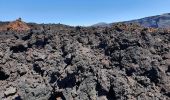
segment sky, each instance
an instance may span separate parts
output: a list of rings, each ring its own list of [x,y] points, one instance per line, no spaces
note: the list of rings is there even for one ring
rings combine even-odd
[[[127,21],[129,20],[141,18],[149,16],[157,15],[166,13],[170,13],[170,0],[0,0],[0,21],[11,21],[16,19],[20,17],[25,21],[27,22],[46,23],[58,23],[70,25],[75,26],[79,25],[83,26],[87,26],[95,24],[101,22],[111,23],[112,22]]]

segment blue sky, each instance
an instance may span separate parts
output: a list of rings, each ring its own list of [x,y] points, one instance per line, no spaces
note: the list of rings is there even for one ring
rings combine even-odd
[[[0,0],[0,5],[1,3],[0,10],[0,20],[3,21],[8,21],[14,20],[19,17],[21,17],[24,21],[28,22],[47,23],[60,23],[70,25],[85,25],[85,26],[94,24],[100,22],[106,22],[108,23],[113,22],[124,21],[134,19],[136,19],[148,16],[161,14],[166,13],[170,13],[170,0]]]

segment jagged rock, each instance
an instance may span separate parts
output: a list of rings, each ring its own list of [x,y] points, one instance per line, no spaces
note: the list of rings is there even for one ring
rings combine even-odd
[[[4,54],[3,52],[0,52],[0,56],[1,58],[5,55]]]
[[[166,59],[170,59],[170,53],[163,55],[163,58]]]
[[[5,97],[6,96],[14,95],[17,91],[16,87],[9,87],[9,89],[8,87],[4,93]]]
[[[170,66],[169,62],[170,44],[170,33],[163,29],[144,28],[138,25],[130,24],[116,24],[110,27],[72,27],[59,24],[40,24],[42,25],[34,24],[25,24],[31,28],[31,30],[24,31],[8,30],[0,32],[0,99],[6,99],[41,100],[54,100],[58,99],[65,100],[119,100],[133,100],[137,99],[150,100],[156,100],[170,99],[169,92],[169,80]],[[6,88],[10,86],[15,86],[10,89]],[[22,23],[19,19],[17,22]]]
[[[21,76],[27,73],[27,69],[26,69],[28,66],[24,64],[18,64],[17,67],[18,69],[19,67],[18,72]]]
[[[29,26],[24,22],[20,19],[22,18],[17,19],[17,20],[12,22],[7,25],[7,30],[21,31],[26,31],[30,30]]]
[[[166,59],[168,60],[165,60],[165,65],[170,66],[170,59]]]

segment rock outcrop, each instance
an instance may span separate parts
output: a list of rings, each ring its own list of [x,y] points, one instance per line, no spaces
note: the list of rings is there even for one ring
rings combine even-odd
[[[21,18],[20,18],[15,21],[11,22],[6,25],[1,25],[0,30],[3,31],[3,30],[6,31],[26,31],[30,30],[30,28],[26,23],[21,20]]]

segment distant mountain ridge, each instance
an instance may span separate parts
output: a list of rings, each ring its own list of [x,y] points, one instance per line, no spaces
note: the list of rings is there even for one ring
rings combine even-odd
[[[147,27],[162,28],[170,28],[170,13],[168,13],[164,14],[155,16],[147,17],[135,20],[127,21],[124,23],[137,23],[143,26]]]
[[[98,23],[91,26],[100,26],[105,27],[109,26],[109,24],[104,22],[99,22],[101,23]]]
[[[132,20],[128,21],[124,21],[120,23],[136,23],[141,25],[145,27],[149,27],[160,28],[170,28],[170,13],[166,13],[166,14],[159,15],[147,17],[139,19]],[[96,24],[91,26],[99,27],[110,26],[116,23],[110,23],[106,25],[106,23],[102,24]]]

